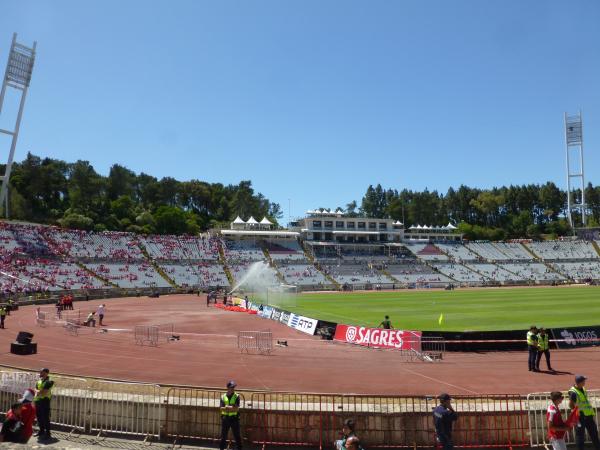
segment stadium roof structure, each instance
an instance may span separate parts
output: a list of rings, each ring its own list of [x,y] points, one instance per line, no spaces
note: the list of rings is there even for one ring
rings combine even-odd
[[[252,216],[247,220],[246,224],[255,225],[259,224],[259,222],[255,220],[253,216]]]
[[[272,225],[272,222],[270,221],[265,217],[261,220],[260,224],[263,225]]]
[[[244,224],[246,223],[243,219],[242,220],[240,216],[237,216],[235,220],[231,223],[236,224]]]

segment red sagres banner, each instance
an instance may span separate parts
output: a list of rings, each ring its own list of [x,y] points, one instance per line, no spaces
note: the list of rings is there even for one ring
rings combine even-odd
[[[420,351],[421,347],[421,332],[417,331],[390,330],[377,328],[372,328],[344,325],[337,325],[334,339],[340,341],[360,345],[374,347],[408,350],[412,349]]]

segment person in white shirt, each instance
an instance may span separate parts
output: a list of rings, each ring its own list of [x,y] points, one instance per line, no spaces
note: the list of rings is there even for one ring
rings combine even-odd
[[[97,314],[99,318],[99,326],[103,326],[103,320],[105,312],[105,306],[106,305],[102,304],[98,307],[97,312]]]

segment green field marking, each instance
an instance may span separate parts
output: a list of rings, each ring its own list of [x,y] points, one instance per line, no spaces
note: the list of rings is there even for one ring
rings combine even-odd
[[[295,306],[290,305],[286,309],[308,317],[342,323],[376,327],[387,313],[395,328],[434,331],[480,331],[526,329],[532,324],[549,328],[600,325],[600,287],[577,286],[572,287],[508,288],[469,289],[450,291],[437,290],[427,291],[414,291],[408,290],[388,292],[313,293],[299,294],[295,300]],[[440,326],[437,321],[443,312],[445,322]]]

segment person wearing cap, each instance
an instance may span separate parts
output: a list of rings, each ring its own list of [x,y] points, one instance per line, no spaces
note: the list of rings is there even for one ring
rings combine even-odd
[[[227,392],[222,395],[220,403],[221,418],[222,422],[221,433],[220,450],[224,450],[227,444],[227,440],[230,427],[231,428],[236,442],[236,446],[237,450],[242,450],[242,443],[240,429],[239,413],[240,403],[240,397],[235,391],[236,384],[234,380],[227,382]]]
[[[38,435],[40,439],[51,439],[50,411],[51,395],[52,397],[51,390],[54,384],[54,383],[49,376],[49,369],[45,368],[40,371],[40,379],[37,381],[34,402],[39,430]]]
[[[454,410],[451,404],[451,399],[450,395],[446,393],[442,393],[439,397],[440,404],[433,409],[433,416],[437,439],[442,446],[444,450],[453,450],[452,431],[453,423],[458,419],[458,415]]]
[[[22,403],[19,402],[12,404],[11,409],[7,413],[5,419],[2,424],[2,428],[0,432],[0,442],[6,442],[21,443],[22,441],[23,424],[21,420]]]
[[[540,328],[537,337],[538,350],[536,358],[536,362],[535,367],[538,372],[540,369],[540,365],[542,354],[545,356],[546,363],[548,371],[554,372],[554,369],[552,369],[550,362],[549,337],[544,328]]]
[[[587,392],[585,386],[587,378],[583,375],[577,375],[575,378],[575,385],[569,389],[569,407],[572,409],[578,408],[579,414],[579,421],[576,426],[575,431],[576,439],[576,443],[578,450],[584,450],[585,436],[586,429],[596,450],[600,450],[600,443],[596,423],[594,419],[595,414],[595,410],[588,398]]]
[[[563,393],[556,391],[550,393],[551,402],[547,410],[546,417],[548,429],[548,435],[549,441],[553,448],[553,450],[567,450],[566,443],[564,439],[565,434],[573,427],[578,420],[578,411],[577,406],[572,410],[566,422],[563,421],[562,414],[560,410],[560,405],[563,400]]]
[[[36,417],[36,409],[33,403],[35,393],[33,389],[27,389],[23,394],[23,396],[20,401],[22,405],[21,414],[21,420],[23,424],[22,443],[27,443],[33,433],[33,424]]]
[[[536,363],[538,348],[537,327],[534,325],[532,325],[527,333],[528,358],[528,367],[529,371],[538,371],[536,368]]]

